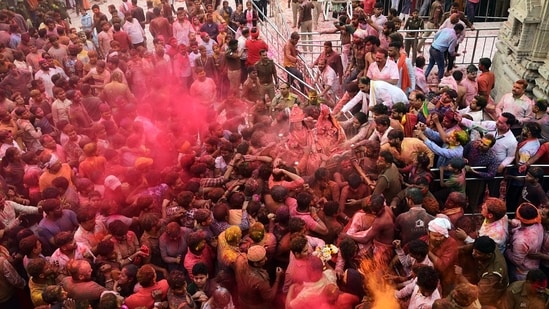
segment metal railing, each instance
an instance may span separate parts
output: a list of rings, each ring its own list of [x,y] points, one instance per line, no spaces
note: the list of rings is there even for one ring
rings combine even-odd
[[[484,22],[503,21],[507,20],[507,11],[509,7],[498,6],[496,1],[504,2],[500,0],[481,0],[475,11],[475,22]],[[323,7],[324,15],[327,16],[331,13],[333,8],[340,5],[344,5],[344,10],[347,16],[352,16],[352,0],[325,0],[323,3]],[[384,14],[387,15],[391,2],[386,0],[386,6],[384,9]],[[416,1],[416,8],[421,11],[422,5],[422,1]],[[464,2],[463,12],[466,13],[466,3]],[[427,20],[429,16],[422,16],[423,20]],[[430,2],[427,12],[427,14],[430,7]]]
[[[461,44],[460,42],[458,52],[460,55],[456,57],[455,64],[459,65],[478,64],[478,60],[483,57],[492,58],[496,51],[496,44],[498,40],[498,35],[499,27],[490,27],[488,28],[482,28],[473,30],[467,29],[465,38]],[[402,34],[405,40],[412,40],[412,45],[411,56],[413,62],[419,54],[424,55],[428,61],[428,46],[430,46],[434,38],[434,34],[439,29],[427,29],[423,30],[399,30],[398,32]],[[417,47],[422,40],[424,40],[422,53],[418,52]],[[413,34],[413,37],[406,37],[409,33]]]
[[[459,46],[458,56],[455,61],[455,65],[461,65],[478,64],[478,60],[483,57],[492,58],[496,51],[496,44],[498,41],[498,35],[499,27],[489,27],[466,31],[466,37]],[[429,57],[428,51],[434,37],[434,33],[439,29],[426,29],[422,30],[399,30],[398,32],[404,37],[405,41],[412,40],[412,48],[410,54],[413,63],[419,54],[423,56],[429,61]],[[302,34],[312,34],[313,40],[300,39],[300,46],[313,46],[313,51],[304,51],[302,56],[306,59],[315,59],[320,55],[322,44],[326,41],[332,41],[333,49],[341,53],[341,43],[339,39],[333,35],[320,34],[319,32],[314,32],[310,33],[299,33]],[[423,50],[419,53],[416,47],[423,39]],[[412,33],[414,37],[407,37],[407,33]],[[429,36],[422,36],[427,33]]]
[[[466,177],[467,182],[468,181],[473,180],[479,180],[488,181],[496,179],[507,179],[508,171],[508,170],[512,168],[516,168],[516,166],[514,165],[507,165],[501,175],[497,175],[489,179],[482,178],[476,177]],[[439,175],[440,169],[438,168],[431,168],[430,170],[432,174],[436,176],[434,178],[433,176],[433,181],[439,181],[440,179]],[[473,166],[471,167],[473,170],[480,171],[488,169],[484,166]],[[549,164],[533,164],[529,166],[535,167],[548,168],[549,168]],[[518,176],[512,176],[520,179],[525,178],[525,175],[520,175]],[[545,178],[549,179],[549,174],[544,174],[543,176],[544,180]]]
[[[513,175],[512,177],[508,177],[508,171],[513,168],[516,168],[516,165],[507,165],[504,169],[502,173],[488,179],[484,178],[476,177],[466,177],[466,186],[471,185],[471,181],[484,181],[487,183],[491,181],[500,180],[505,180],[509,181],[513,179],[525,179],[526,173],[522,175]],[[440,180],[440,168],[431,168],[430,170],[433,176],[432,185]],[[471,216],[475,216],[480,214],[480,204],[477,209],[470,208],[466,209],[464,215]],[[549,169],[549,164],[533,164],[529,166],[536,167],[540,167],[545,169]],[[543,181],[540,181],[540,184],[544,185],[544,182],[549,180],[549,174],[544,173],[543,177]],[[482,170],[486,170],[486,166],[475,166],[471,169],[478,171]],[[513,216],[516,214],[513,212],[507,212],[507,216]],[[508,198],[504,195],[503,199],[505,200]]]
[[[287,76],[292,76],[299,82],[304,84],[306,89],[313,89],[320,93],[322,88],[321,81],[318,77],[319,71],[312,66],[313,61],[321,54],[323,43],[330,40],[335,51],[342,53],[340,34],[329,34],[317,32],[305,33],[298,32],[301,36],[298,47],[301,51],[298,63],[298,68],[303,74],[303,80],[298,79],[282,67],[283,59],[283,50],[292,32],[285,18],[285,7],[281,6],[279,2],[271,1],[269,10],[274,16],[265,18],[261,25],[262,38],[269,44],[269,55],[277,64],[280,79],[287,81]],[[459,47],[459,54],[454,63],[460,65],[478,64],[479,59],[484,57],[492,58],[497,50],[495,46],[498,40],[499,27],[481,28],[473,30],[467,30],[465,38]],[[428,63],[429,57],[428,50],[437,29],[426,29],[422,30],[398,30],[406,40],[413,40],[410,56],[413,63],[418,55],[423,55]],[[323,15],[327,18],[334,3],[347,3],[347,0],[323,1]],[[305,99],[307,98],[307,93],[303,93],[295,85],[291,85],[295,92]],[[418,54],[417,45],[423,39],[423,52]],[[405,37],[409,33],[413,33],[415,37],[409,38]],[[312,39],[307,39],[307,35],[311,35]]]
[[[283,8],[276,2],[272,1],[269,9],[273,14],[272,18],[263,15],[261,11],[256,8],[255,3],[252,2],[256,10],[264,17],[261,23],[261,29],[262,37],[268,45],[269,49],[268,53],[269,57],[273,59],[277,67],[279,79],[287,81],[290,76],[299,83],[303,83],[305,90],[316,90],[319,94],[321,91],[321,87],[317,80],[317,72],[312,68],[308,66],[304,55],[308,54],[303,52],[298,55],[298,65],[297,69],[303,74],[303,80],[287,71],[283,66],[283,56],[284,47],[291,35],[291,29],[287,24],[284,15]],[[293,89],[295,93],[302,97],[302,99],[308,99],[308,94],[303,92],[294,85],[290,85]]]

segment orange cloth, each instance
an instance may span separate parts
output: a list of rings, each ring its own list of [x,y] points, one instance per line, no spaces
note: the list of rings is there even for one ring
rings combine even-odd
[[[40,176],[39,180],[39,184],[40,192],[43,192],[45,188],[52,186],[52,180],[58,177],[62,177],[66,178],[69,182],[69,186],[74,189],[76,188],[72,182],[72,171],[71,167],[67,164],[63,163],[59,171],[55,174],[50,173],[48,169]]]
[[[79,164],[79,170],[80,176],[90,179],[94,184],[100,185],[104,184],[106,164],[106,159],[101,156],[94,156],[92,157],[88,157]]]
[[[405,53],[400,53],[400,57],[397,63],[398,69],[402,71],[401,78],[401,88],[405,93],[411,86],[411,81],[407,65],[406,66],[406,61],[407,57]]]
[[[36,10],[38,7],[38,0],[27,0],[27,3],[32,10]]]

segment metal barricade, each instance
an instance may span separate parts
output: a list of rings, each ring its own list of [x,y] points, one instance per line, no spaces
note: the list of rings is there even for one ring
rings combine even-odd
[[[478,64],[478,60],[485,57],[492,58],[496,51],[496,44],[498,41],[498,37],[499,27],[489,27],[472,30],[467,29],[465,38],[462,43],[459,44],[458,56],[455,61],[455,65],[461,65]],[[413,63],[419,54],[423,54],[428,61],[428,47],[433,42],[434,34],[439,29],[426,29],[424,30],[399,30],[398,32],[402,34],[405,40],[413,40],[412,45],[411,56]],[[423,53],[418,53],[417,48],[421,40],[425,40],[423,49]],[[407,37],[408,33],[413,33],[413,37]],[[431,32],[426,38],[423,34],[427,33]]]
[[[283,9],[278,2],[271,2],[271,9],[273,12],[273,18],[269,18],[265,16],[260,25],[262,37],[269,46],[269,56],[276,62],[280,79],[287,81],[289,76],[303,84],[307,92],[312,89],[320,92],[321,87],[317,82],[317,72],[307,65],[308,53],[301,53],[298,57],[298,69],[303,75],[303,79],[300,79],[286,70],[283,66],[283,55],[284,47],[291,35],[291,28],[287,26],[284,14]],[[295,92],[304,99],[308,99],[308,94],[304,93],[293,85],[291,85]],[[263,13],[258,10],[258,15]],[[301,43],[300,46],[304,46],[305,43]]]
[[[329,34],[317,32],[310,33],[299,33],[301,37],[298,47],[301,51],[299,58],[298,68],[303,75],[303,80],[297,80],[304,84],[306,89],[314,89],[320,93],[322,88],[318,70],[313,68],[312,64],[318,57],[322,51],[324,41],[331,41],[334,50],[341,53],[341,42],[338,34]],[[269,11],[273,13],[273,17],[265,17],[260,26],[263,38],[269,46],[269,55],[277,64],[281,80],[287,80],[287,76],[293,76],[283,66],[283,50],[292,32],[286,21],[284,12],[285,8],[279,2],[271,1]],[[479,59],[485,57],[492,58],[496,51],[499,27],[483,27],[473,30],[467,30],[465,39],[459,46],[459,55],[455,61],[456,65],[478,64]],[[424,46],[422,55],[429,61],[428,48],[432,42],[435,32],[439,29],[425,29],[423,30],[398,30],[405,38],[413,40],[412,46],[417,47],[420,40],[424,39]],[[325,18],[329,11],[329,7],[335,3],[347,3],[347,0],[330,0],[323,3]],[[413,48],[410,56],[413,63],[418,55],[417,48]],[[306,100],[307,94],[292,86],[296,93]],[[414,33],[412,38],[406,38],[407,33]],[[311,40],[303,38],[310,34],[312,36]],[[423,33],[431,32],[429,36],[423,37]],[[263,13],[258,10],[259,15]]]
[[[484,181],[488,182],[494,180],[510,180],[510,178],[507,178],[508,170],[511,168],[516,168],[516,165],[509,165],[505,167],[505,168],[502,174],[493,177],[489,179],[487,179],[476,177],[466,177],[466,185],[468,185],[473,181]],[[430,171],[434,175],[432,184],[440,180],[440,173],[439,175],[440,169],[438,168],[431,168]],[[540,167],[545,169],[549,169],[549,164],[532,164],[531,167]],[[486,170],[486,166],[473,166],[472,169],[477,170]],[[465,212],[464,216],[465,215],[470,216],[475,216],[480,214],[474,211],[472,212]],[[517,176],[512,176],[516,178],[523,179],[527,176],[523,175]],[[542,179],[549,179],[549,174],[544,174]],[[507,212],[507,215],[515,216],[515,212]],[[504,201],[506,198],[504,196]]]

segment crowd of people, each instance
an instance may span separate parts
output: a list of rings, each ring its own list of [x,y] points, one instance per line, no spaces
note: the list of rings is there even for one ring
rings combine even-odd
[[[426,24],[408,0],[402,4],[402,23],[395,8],[384,17],[382,4],[371,1],[355,2],[353,16],[342,16],[327,32],[341,33],[341,52],[334,50],[327,40],[317,60],[322,88],[300,96],[306,89],[299,56],[301,33],[294,32],[280,53],[289,76],[285,80],[268,54],[273,52],[261,36],[262,19],[266,18],[266,3],[238,2],[234,11],[228,2],[188,1],[177,9],[165,1],[148,2],[145,10],[134,0],[109,5],[110,20],[98,4],[79,1],[66,3],[77,8],[82,28],[73,28],[58,11],[33,12],[28,18],[9,10],[0,11],[0,308],[304,308],[311,306],[326,308],[548,308],[547,277],[549,273],[549,203],[543,183],[544,170],[535,163],[548,163],[549,116],[547,99],[532,100],[526,95],[527,81],[519,80],[496,102],[490,95],[496,81],[489,58],[481,58],[478,65],[456,68],[453,62],[465,29],[473,27],[474,16],[464,14],[460,3],[432,2]],[[421,55],[412,63],[409,51],[423,48],[423,42],[398,30],[437,29],[429,51],[429,68]],[[318,27],[317,3],[296,1],[294,26]],[[435,63],[438,69],[436,86],[426,82]]]

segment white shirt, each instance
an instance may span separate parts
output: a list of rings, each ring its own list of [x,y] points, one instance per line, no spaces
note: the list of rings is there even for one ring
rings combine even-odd
[[[65,73],[61,68],[55,67],[56,68],[49,68],[48,72],[41,69],[35,73],[35,79],[40,79],[43,81],[46,93],[48,94],[48,97],[52,98],[53,96],[53,89],[54,85],[51,79],[52,76],[56,74],[60,74],[62,75],[64,79],[68,79]]]
[[[3,143],[0,147],[0,159],[2,159],[5,155],[6,150],[11,147],[15,147],[16,148],[20,151],[21,151],[21,149],[17,143],[18,142],[13,141],[12,144],[7,144]]]
[[[477,235],[482,236],[488,236],[495,241],[500,252],[504,253],[507,244],[507,240],[509,235],[509,221],[507,215],[504,215],[502,218],[491,223],[485,220],[482,224]],[[473,239],[470,243],[474,243]],[[500,232],[503,231],[503,233]]]
[[[33,69],[31,65],[27,64],[27,62],[23,61],[14,60],[13,64],[18,68],[16,69],[18,69],[22,71],[27,71],[31,73],[31,74],[33,73]]]
[[[58,263],[59,267],[60,267],[61,273],[68,274],[68,272],[65,268],[67,264],[71,258],[61,252],[59,248],[52,253],[50,259],[50,263]],[[78,242],[77,241],[73,259],[77,260],[80,259],[85,259],[86,256],[96,257],[93,254],[90,249],[83,244]]]
[[[174,69],[175,73],[179,73],[181,77],[190,77],[192,74],[191,64],[189,58],[188,54],[184,56],[180,54],[177,54],[173,61],[174,65]]]
[[[466,114],[472,117],[473,122],[477,124],[479,124],[485,119],[483,119],[484,114],[483,110],[473,111],[471,111],[469,106],[468,106],[465,108],[457,111],[462,115],[464,115]]]
[[[212,56],[213,54],[213,46],[218,44],[211,38],[210,38],[208,42],[201,41],[203,42],[200,43],[199,41],[199,46],[204,46],[206,49],[207,56]]]
[[[222,156],[219,156],[215,158],[215,168],[220,170],[224,172],[226,169],[228,165],[227,164]]]
[[[392,131],[393,128],[389,126],[382,135],[380,132],[376,129],[368,139],[368,140],[373,141],[378,141],[380,144],[381,147],[389,142],[388,135],[389,132]]]
[[[405,254],[404,250],[401,248],[399,249],[394,249],[397,254],[399,260],[404,269],[405,273],[407,275],[411,274],[413,266],[421,264],[426,266],[430,266],[434,267],[433,263],[432,262],[427,255],[423,261],[418,261],[414,258],[409,255],[411,254]],[[408,283],[412,282],[411,281],[411,280],[407,282]]]
[[[377,16],[373,15],[370,17],[372,21],[376,24],[378,29],[383,29],[384,24],[387,22],[387,17],[381,14],[382,15]]]
[[[361,111],[365,113],[369,112],[368,111],[368,94],[362,91],[359,91],[353,98],[342,107],[341,112],[344,113],[348,112],[355,106],[360,102],[362,102],[362,107]]]
[[[349,102],[345,104],[341,110],[343,113],[347,112],[360,102],[364,103],[361,112],[368,113],[369,107],[378,104],[383,104],[390,108],[395,104],[393,103],[402,102],[407,105],[409,102],[406,94],[398,87],[383,81],[370,81],[370,90],[369,95],[360,90]],[[369,98],[375,98],[375,100],[369,100]]]
[[[237,40],[238,40],[238,44],[237,51],[241,55],[240,59],[242,60],[246,60],[247,58],[247,53],[246,44],[247,38],[243,36],[239,36]]]
[[[370,97],[375,98],[375,102],[371,103],[372,105],[379,104],[383,104],[390,108],[396,103],[401,102],[408,106],[409,101],[406,94],[398,87],[384,81],[370,81]]]
[[[327,64],[325,68],[321,73],[322,83],[324,87],[324,88],[329,87],[331,87],[330,91],[327,92],[330,93],[337,93],[339,90],[339,84],[336,72],[328,65]]]
[[[21,214],[38,214],[39,212],[37,207],[33,206],[28,206],[22,205],[12,201],[4,201],[4,208],[0,212],[0,222],[4,225],[6,229],[11,229],[20,224],[20,221],[15,219]]]
[[[190,67],[193,68],[195,67],[195,60],[199,58],[200,57],[200,53],[199,52],[195,53],[194,52],[190,52],[189,54],[188,52],[189,63],[190,61]]]
[[[172,28],[173,26],[173,35],[176,39],[179,45],[180,44],[185,44],[187,47],[189,44],[189,33],[194,31],[190,22],[186,19],[183,22],[177,21],[174,22]]]
[[[411,295],[409,304],[408,309],[426,309],[431,308],[435,300],[440,299],[441,297],[437,289],[429,296],[427,297],[423,296],[419,291],[419,286],[415,285],[414,287]]]
[[[523,164],[527,162],[530,158],[534,156],[540,147],[540,143],[538,139],[534,139],[524,143],[524,145],[518,149],[518,161],[520,161],[515,163],[522,164]]]
[[[123,29],[128,35],[132,44],[139,44],[143,42],[145,34],[143,29],[137,19],[133,18],[131,23],[127,21],[125,24],[124,22]]]
[[[65,120],[70,121],[69,116],[69,111],[71,104],[72,106],[72,101],[66,99],[62,101],[58,99],[56,99],[52,104],[51,109],[52,107],[52,115],[53,121],[55,125],[61,120]]]
[[[83,229],[81,225],[79,226],[74,235],[74,240],[79,243],[89,248],[93,248],[96,247],[103,237],[109,234],[108,231],[100,219],[96,219],[95,227],[93,231],[88,231]]]
[[[406,308],[411,309],[430,309],[435,300],[440,299],[441,297],[437,289],[428,297],[423,296],[419,291],[419,287],[417,284],[417,277],[401,289],[395,292],[395,297],[398,299],[404,299],[410,296],[409,306]]]

